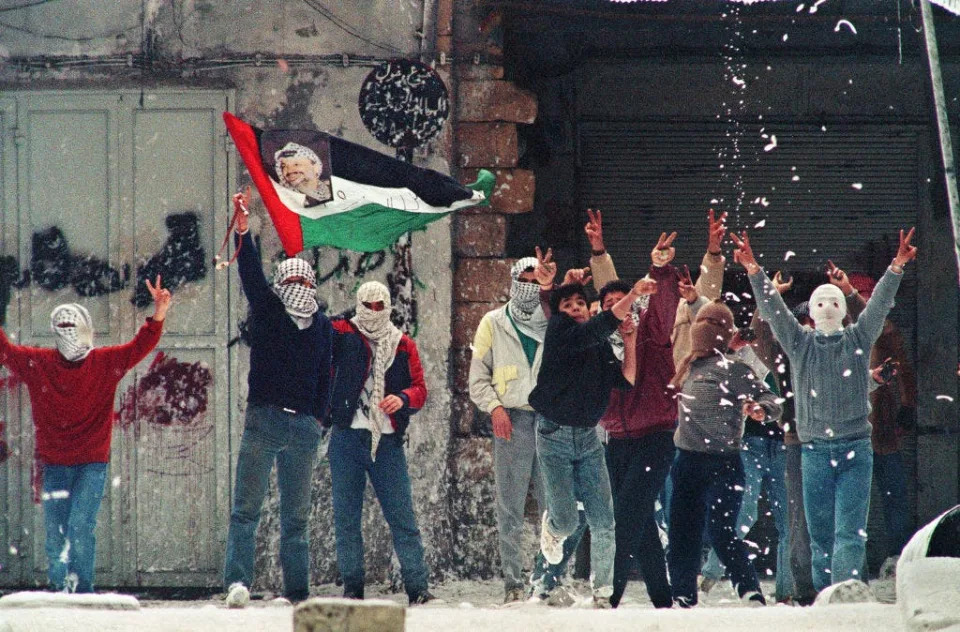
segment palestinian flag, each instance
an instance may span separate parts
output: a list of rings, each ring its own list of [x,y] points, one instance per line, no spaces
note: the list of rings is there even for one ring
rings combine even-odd
[[[306,248],[323,245],[363,252],[374,252],[390,247],[404,232],[419,229],[455,210],[478,205],[488,205],[494,182],[494,174],[482,169],[476,182],[465,187],[449,176],[395,159],[376,151],[321,132],[306,130],[261,130],[226,112],[223,116],[228,130],[266,206],[288,256],[293,256]]]

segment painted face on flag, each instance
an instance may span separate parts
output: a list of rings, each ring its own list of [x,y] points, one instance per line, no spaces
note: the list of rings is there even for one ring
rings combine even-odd
[[[305,206],[315,205],[330,198],[330,190],[328,184],[320,179],[323,168],[322,162],[316,153],[308,147],[297,143],[290,142],[274,154],[276,173],[280,184],[285,187],[294,190],[307,196],[308,200]]]

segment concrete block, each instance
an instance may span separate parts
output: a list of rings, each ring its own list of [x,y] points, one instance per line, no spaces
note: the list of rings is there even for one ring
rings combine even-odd
[[[505,302],[509,297],[510,281],[510,267],[514,260],[510,259],[477,259],[463,258],[458,261],[454,276],[453,301],[458,302]]]
[[[876,600],[869,586],[861,580],[851,579],[824,588],[817,596],[814,602],[814,606],[820,606],[844,603],[864,603],[875,602]]]
[[[72,608],[118,610],[140,610],[140,603],[134,596],[114,593],[87,593],[83,594],[55,593],[44,591],[24,591],[13,593],[0,598],[0,608],[6,609],[21,608]]]
[[[537,98],[533,92],[519,87],[508,81],[488,80],[486,81],[461,81],[458,87],[458,116],[460,121],[474,122],[493,121],[503,121],[529,124],[535,121],[537,114]]]
[[[506,214],[517,214],[531,212],[534,207],[536,184],[534,172],[530,170],[520,169],[494,169],[496,181],[491,199],[491,205],[483,207],[479,206],[458,211],[459,215],[496,212]],[[461,180],[466,183],[476,181],[477,169],[464,169],[461,173]]]
[[[512,123],[459,123],[456,132],[459,143],[458,152],[458,166],[463,167],[511,167],[516,166],[518,159],[518,143],[516,125]]]
[[[487,312],[499,307],[502,303],[492,302],[485,302],[473,303],[459,302],[454,304],[453,319],[452,344],[453,348],[468,348],[472,343],[477,328],[481,319]],[[466,363],[469,364],[469,356]]]
[[[301,603],[295,608],[293,618],[294,632],[403,632],[405,628],[405,608],[399,604],[388,600],[359,600],[314,598]]]
[[[507,230],[505,217],[501,215],[489,214],[457,214],[454,220],[456,228],[454,246],[457,255],[469,257],[476,257],[503,256],[505,251]]]

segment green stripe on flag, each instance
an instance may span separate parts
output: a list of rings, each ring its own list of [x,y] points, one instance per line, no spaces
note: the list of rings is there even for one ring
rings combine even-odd
[[[323,245],[363,252],[374,252],[388,248],[405,232],[422,229],[428,224],[450,213],[414,213],[390,208],[375,204],[367,204],[348,212],[335,214],[317,219],[300,217],[304,248]]]

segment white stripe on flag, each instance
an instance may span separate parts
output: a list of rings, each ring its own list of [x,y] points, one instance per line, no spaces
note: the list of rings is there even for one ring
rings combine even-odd
[[[482,192],[475,192],[473,197],[456,202],[447,207],[437,207],[429,205],[410,190],[406,188],[393,188],[379,187],[358,183],[335,176],[331,176],[331,181],[334,199],[326,203],[311,207],[303,207],[306,196],[281,186],[270,177],[271,183],[284,205],[297,214],[310,219],[317,219],[335,214],[346,213],[362,206],[373,205],[414,213],[444,213],[475,205],[484,199]]]

